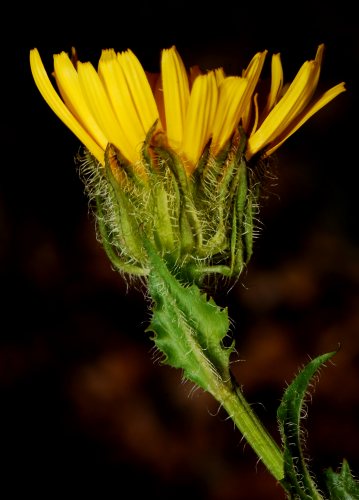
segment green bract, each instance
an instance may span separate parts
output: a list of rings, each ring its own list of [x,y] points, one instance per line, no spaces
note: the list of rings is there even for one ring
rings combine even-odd
[[[148,135],[142,149],[141,169],[129,163],[113,145],[109,145],[105,153],[105,169],[88,154],[82,164],[82,170],[89,195],[96,200],[98,228],[102,243],[113,265],[121,272],[140,276],[149,275],[148,257],[143,244],[144,238],[149,240],[157,252],[165,261],[169,268],[188,282],[202,282],[206,275],[217,273],[227,277],[238,277],[252,254],[255,215],[258,210],[257,202],[259,191],[255,176],[244,156],[246,141],[244,134],[237,130],[229,144],[214,158],[209,152],[209,145],[205,150],[194,173],[189,176],[179,156],[162,141],[162,135],[153,132],[155,125]]]

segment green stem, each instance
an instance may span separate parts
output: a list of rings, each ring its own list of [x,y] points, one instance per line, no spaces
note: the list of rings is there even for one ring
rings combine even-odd
[[[210,371],[207,376],[216,379],[212,381],[208,381],[208,390],[217,401],[222,405],[245,439],[252,448],[269,471],[278,481],[282,480],[284,476],[284,462],[282,453],[277,445],[262,424],[244,397],[240,389],[236,383],[226,383],[220,380]]]
[[[172,367],[182,369],[184,377],[193,382],[213,396],[227,412],[246,440],[272,475],[279,481],[284,478],[284,461],[281,451],[261,423],[244,397],[230,370],[230,357],[235,345],[225,346],[224,341],[230,326],[227,309],[220,308],[195,285],[183,285],[175,276],[170,273],[165,262],[156,252],[146,239],[144,243],[147,251],[150,265],[150,272],[148,278],[148,289],[152,302],[152,315],[151,322],[147,330],[153,332],[153,339],[157,347],[165,355],[164,362]]]

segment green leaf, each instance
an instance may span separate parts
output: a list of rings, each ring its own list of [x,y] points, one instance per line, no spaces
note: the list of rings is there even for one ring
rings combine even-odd
[[[308,391],[309,385],[318,369],[336,353],[332,352],[317,357],[307,364],[288,387],[285,392],[277,412],[279,427],[284,447],[284,479],[280,482],[288,492],[291,499],[313,500],[322,499],[308,470],[302,450],[300,421],[305,397]]]
[[[216,389],[213,385],[213,380],[230,381],[229,358],[234,346],[227,347],[223,345],[223,341],[227,334],[229,327],[228,310],[218,307],[212,299],[207,300],[207,298],[196,285],[184,286],[170,273],[165,263],[157,254],[149,242],[145,240],[145,245],[148,255],[150,266],[150,271],[148,279],[148,288],[150,295],[153,300],[152,319],[147,331],[154,332],[153,339],[157,347],[164,355],[163,362],[176,368],[182,369],[185,377],[209,392]]]
[[[325,477],[326,483],[329,493],[329,500],[359,500],[359,483],[353,476],[350,470],[348,462],[344,459],[342,465],[341,469],[338,474],[330,468],[325,471]]]

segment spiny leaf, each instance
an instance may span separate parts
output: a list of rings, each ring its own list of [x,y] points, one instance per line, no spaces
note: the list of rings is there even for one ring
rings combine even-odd
[[[229,329],[229,322],[227,310],[219,308],[212,299],[207,300],[196,285],[185,287],[170,273],[163,260],[158,256],[150,243],[145,240],[145,245],[148,255],[151,270],[148,279],[148,287],[150,295],[154,302],[152,319],[148,331],[154,332],[153,340],[158,348],[164,355],[164,362],[176,368],[183,369],[185,377],[191,380],[204,389],[210,392],[208,385],[209,378],[213,381],[213,373],[224,382],[230,381],[229,364],[229,358],[234,348],[224,346],[223,341]],[[207,377],[210,372],[211,377]]]
[[[338,474],[330,468],[325,471],[325,478],[330,500],[359,500],[359,482],[353,477],[348,463],[344,458],[341,469]]]
[[[308,390],[309,385],[313,377],[319,368],[336,353],[332,352],[317,357],[307,364],[288,387],[285,392],[277,412],[279,427],[284,447],[284,478],[281,482],[284,488],[288,491],[291,499],[312,500],[322,499],[307,468],[303,454],[301,440],[300,418],[305,396]]]

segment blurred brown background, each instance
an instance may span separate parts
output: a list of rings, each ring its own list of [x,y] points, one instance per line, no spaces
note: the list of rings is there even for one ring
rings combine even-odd
[[[0,202],[0,268],[2,288],[0,350],[0,497],[5,500],[33,495],[39,498],[73,497],[136,498],[147,495],[157,499],[238,500],[283,499],[282,492],[211,397],[183,382],[180,372],[159,364],[146,329],[150,316],[140,291],[129,287],[112,269],[95,237],[93,222],[73,160],[80,144],[46,105],[32,81],[28,61],[29,49],[37,47],[50,70],[53,53],[76,46],[81,60],[96,62],[102,48],[133,49],[148,70],[158,70],[160,49],[175,44],[187,65],[198,63],[207,68],[223,65],[228,72],[239,73],[257,51],[281,52],[286,80],[291,80],[303,62],[314,57],[319,42],[327,47],[319,86],[322,91],[344,80],[348,89],[296,133],[278,152],[278,179],[261,208],[261,229],[252,260],[241,280],[229,293],[213,292],[218,302],[229,307],[239,357],[232,367],[249,401],[277,439],[276,410],[285,386],[309,359],[342,346],[333,361],[322,373],[308,406],[306,450],[315,474],[330,466],[337,468],[345,456],[359,475],[359,288],[357,132],[359,39],[354,8],[343,2],[334,7],[314,2],[290,7],[221,3],[214,7],[194,2],[179,6],[145,2],[136,5],[98,6],[75,11],[73,6],[9,8],[7,36],[2,33],[2,104],[1,121],[2,158]]]

